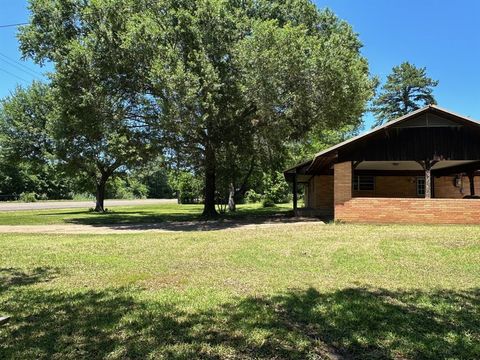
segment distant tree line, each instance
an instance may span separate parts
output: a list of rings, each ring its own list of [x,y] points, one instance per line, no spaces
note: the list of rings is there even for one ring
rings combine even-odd
[[[216,205],[227,206],[233,212],[237,203],[260,194],[266,204],[288,200],[288,188],[280,175],[281,170],[358,131],[368,102],[373,97],[376,81],[370,76],[366,59],[360,53],[361,43],[351,27],[328,10],[319,10],[310,0],[163,0],[159,1],[133,0],[86,1],[82,0],[30,0],[31,19],[28,25],[21,27],[18,35],[23,56],[39,64],[52,63],[54,68],[47,84],[33,83],[29,88],[19,88],[3,101],[0,108],[0,193],[34,193],[45,198],[71,198],[79,194],[96,194],[96,211],[103,212],[105,196],[169,197],[177,196],[181,202],[203,202],[205,216],[217,216]]]

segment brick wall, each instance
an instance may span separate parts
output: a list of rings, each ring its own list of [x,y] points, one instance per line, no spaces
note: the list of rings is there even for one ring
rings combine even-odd
[[[334,205],[334,177],[330,175],[313,176],[308,185],[308,193],[306,205],[307,208],[315,209],[318,211],[314,212],[319,215],[329,216],[333,215]]]
[[[375,176],[375,191],[353,191],[353,197],[385,197],[408,198],[417,198],[416,180],[416,176]],[[435,198],[462,198],[466,195],[470,195],[469,180],[467,176],[463,176],[461,182],[461,187],[454,186],[454,176],[443,176],[445,177],[433,178],[434,192]],[[480,177],[476,176],[475,179],[476,194],[480,194]]]
[[[379,198],[354,198],[342,204],[335,204],[335,219],[348,222],[373,223],[400,223],[413,224],[417,223],[426,224],[480,224],[480,200],[466,199],[433,199]]]
[[[417,197],[416,181],[416,177],[408,176],[375,176],[375,191],[359,191],[357,190],[353,191],[353,196],[356,197]]]
[[[352,197],[352,162],[344,162],[342,163],[338,163],[334,165],[334,204],[341,204],[351,199]]]
[[[469,178],[466,176],[461,177],[461,184],[460,188],[454,186],[454,176],[447,176],[434,179],[435,193],[435,198],[462,198],[466,195],[470,195],[470,185]],[[477,195],[480,195],[480,177],[476,175],[475,180],[475,190]]]

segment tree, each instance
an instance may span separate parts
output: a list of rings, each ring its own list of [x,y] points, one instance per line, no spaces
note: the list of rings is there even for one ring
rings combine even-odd
[[[106,183],[111,177],[129,168],[138,166],[149,160],[155,153],[155,141],[158,137],[148,125],[148,111],[143,90],[139,89],[135,78],[137,62],[123,47],[121,35],[134,3],[126,1],[40,0],[30,0],[31,23],[20,29],[19,38],[23,55],[41,64],[47,61],[54,63],[55,69],[51,76],[56,108],[56,113],[51,122],[51,129],[56,142],[57,154],[71,173],[84,175],[96,188],[96,211],[103,213]]]
[[[304,137],[311,129],[337,129],[349,124],[358,124],[372,90],[367,63],[359,52],[361,45],[351,28],[329,11],[320,11],[308,0],[272,1],[198,0],[144,2],[144,9],[131,19],[128,29],[129,47],[149,70],[149,86],[158,114],[157,120],[172,153],[205,178],[204,216],[216,216],[215,203],[218,181],[229,174],[240,179],[249,173],[251,161],[257,162],[259,157],[267,158],[271,155],[284,153],[287,143]]]
[[[427,76],[425,67],[419,68],[408,62],[404,62],[398,66],[393,67],[392,72],[387,78],[387,82],[383,85],[382,90],[373,101],[372,111],[377,119],[375,126],[377,126],[394,119],[407,114],[424,106],[436,103],[433,93],[433,88],[438,85],[438,81],[432,79]]]
[[[35,193],[39,196],[51,198],[66,198],[71,195],[72,183],[70,179],[66,179],[60,165],[55,157],[55,144],[48,127],[54,107],[53,97],[49,85],[37,82],[33,82],[28,88],[19,87],[9,96],[1,100],[0,105],[0,163],[1,169],[0,192],[8,194],[19,194],[23,192]]]

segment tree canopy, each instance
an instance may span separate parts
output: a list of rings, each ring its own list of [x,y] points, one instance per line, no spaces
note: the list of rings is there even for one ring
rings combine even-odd
[[[299,143],[312,144],[312,136],[320,139],[325,135],[355,129],[360,123],[365,106],[373,91],[373,80],[369,77],[368,64],[360,52],[361,43],[351,27],[328,10],[320,10],[309,0],[129,0],[30,0],[31,22],[20,29],[19,37],[23,54],[39,63],[52,62],[55,68],[50,78],[56,105],[50,128],[57,142],[56,152],[68,168],[88,175],[97,185],[97,210],[102,210],[106,181],[119,170],[139,166],[160,153],[177,173],[184,171],[204,178],[204,216],[216,216],[215,203],[224,201],[227,192],[232,203],[237,193],[246,192],[246,184],[258,169],[264,172],[279,170]]]
[[[372,111],[377,119],[375,126],[377,126],[409,113],[427,105],[436,104],[432,89],[438,85],[438,81],[432,79],[427,76],[426,67],[420,68],[408,62],[404,62],[397,66],[393,67],[392,72],[388,77],[380,92],[373,102]]]
[[[215,201],[219,179],[229,175],[242,177],[250,171],[249,164],[283,154],[290,141],[302,139],[313,129],[339,129],[348,124],[358,124],[372,89],[367,62],[359,53],[361,45],[351,28],[329,11],[319,11],[309,0],[284,1],[186,0],[178,2],[166,0],[153,4],[149,3],[130,21],[127,46],[149,67],[149,87],[159,115],[157,119],[173,155],[181,157],[185,165],[203,174],[205,181],[205,216],[215,215]],[[238,179],[229,179],[233,183],[242,181]]]
[[[21,28],[19,35],[22,50],[25,57],[30,57],[40,64],[46,61],[54,62],[55,70],[50,76],[55,100],[54,116],[51,117],[50,126],[52,135],[56,140],[57,154],[71,172],[78,174],[80,172],[96,186],[97,200],[96,211],[104,211],[103,203],[107,180],[119,171],[142,164],[155,154],[154,145],[156,138],[143,119],[148,116],[148,111],[144,106],[144,94],[139,92],[133,76],[136,63],[122,48],[122,40],[119,36],[126,23],[127,3],[120,1],[84,1],[30,0],[30,8],[32,15],[30,24]]]

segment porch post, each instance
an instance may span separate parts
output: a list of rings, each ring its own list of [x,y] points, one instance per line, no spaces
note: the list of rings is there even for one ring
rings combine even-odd
[[[425,198],[431,198],[431,170],[429,166],[427,165],[425,168]]]
[[[475,176],[474,172],[470,172],[468,175],[470,186],[470,194],[471,196],[475,196],[475,185],[474,181]]]
[[[297,179],[297,173],[295,172],[293,180],[293,190],[292,188],[293,194],[293,206],[294,216],[298,215],[297,214],[297,186],[298,188]]]
[[[420,164],[423,168],[425,172],[425,198],[428,199],[432,198],[432,185],[431,168],[439,161],[435,161],[425,160],[427,161],[423,161],[419,162]]]

